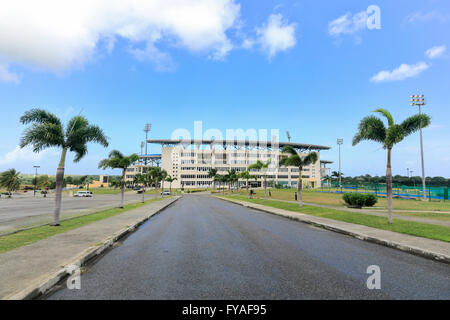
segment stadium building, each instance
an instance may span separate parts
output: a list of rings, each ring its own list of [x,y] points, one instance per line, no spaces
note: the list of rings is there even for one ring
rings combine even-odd
[[[181,140],[163,139],[159,140],[147,140],[147,143],[161,145],[161,154],[141,155],[138,164],[128,168],[126,177],[128,181],[132,180],[135,174],[144,173],[152,166],[160,166],[171,176],[177,179],[172,184],[172,188],[209,188],[213,186],[213,179],[207,175],[211,168],[217,169],[219,175],[227,174],[227,170],[234,169],[239,173],[247,170],[248,166],[260,160],[264,162],[270,161],[269,168],[264,171],[251,170],[251,174],[258,178],[249,181],[252,187],[261,187],[265,174],[269,185],[279,184],[288,187],[296,187],[299,174],[298,168],[277,166],[282,156],[281,149],[287,145],[291,146],[301,154],[305,155],[310,151],[318,152],[319,158],[316,163],[303,168],[302,173],[303,185],[307,187],[316,188],[321,186],[322,178],[330,172],[326,165],[333,162],[320,159],[320,152],[331,147],[291,142],[286,142],[223,140],[219,141],[211,140]],[[239,186],[245,186],[245,180],[239,180]]]

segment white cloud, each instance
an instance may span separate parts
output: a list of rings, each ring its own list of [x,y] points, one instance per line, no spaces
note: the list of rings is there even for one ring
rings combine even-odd
[[[364,11],[357,13],[353,15],[349,12],[342,16],[328,23],[328,31],[329,35],[334,36],[338,36],[344,34],[355,34],[365,29],[367,22],[367,13]]]
[[[256,29],[259,43],[264,51],[267,52],[269,59],[273,57],[277,52],[281,51],[285,51],[295,46],[296,42],[295,32],[296,24],[292,23],[289,24],[287,20],[284,20],[282,14],[271,14],[268,19],[268,22],[261,27]],[[251,40],[246,40],[247,42],[244,41],[244,46],[246,45],[251,47]]]
[[[118,37],[128,41],[132,48],[143,55],[147,54],[149,59],[157,62],[165,59],[156,45],[163,44],[196,52],[206,52],[214,58],[222,58],[233,48],[225,32],[234,27],[240,13],[240,5],[231,0],[135,0],[131,1],[115,0],[73,0],[69,1],[49,0],[34,1],[16,0],[3,2],[0,12],[0,57],[10,63],[20,63],[46,70],[58,72],[81,66],[91,59],[100,48],[99,44],[104,43],[106,52],[111,52]]]
[[[131,48],[130,53],[135,56],[136,59],[140,61],[150,61],[154,66],[157,71],[172,71],[175,69],[175,65],[171,57],[168,53],[160,51],[152,42],[148,42],[144,49],[136,48]]]
[[[19,83],[20,81],[20,79],[19,75],[15,73],[8,70],[7,66],[3,65],[0,64],[0,82],[4,82]]]
[[[58,151],[51,149],[46,149],[38,153],[34,153],[31,148],[26,147],[22,149],[18,146],[13,150],[8,152],[4,155],[0,155],[0,166],[16,166],[25,162],[29,163],[31,166],[36,163],[40,160],[44,159],[48,160],[49,157],[54,157],[58,155]]]
[[[369,81],[375,82],[379,82],[396,81],[403,80],[407,78],[418,76],[422,72],[429,68],[431,66],[424,62],[420,62],[413,65],[402,64],[397,68],[391,71],[387,70],[381,71],[373,76]]]
[[[440,12],[436,11],[431,11],[429,12],[415,12],[407,16],[406,15],[405,21],[408,23],[412,23],[412,24],[420,22],[426,22],[433,21],[442,23],[446,22],[450,19],[450,15],[448,14],[444,14]]]
[[[434,59],[440,57],[446,50],[446,46],[444,45],[440,46],[435,46],[427,50],[425,54],[430,59]]]

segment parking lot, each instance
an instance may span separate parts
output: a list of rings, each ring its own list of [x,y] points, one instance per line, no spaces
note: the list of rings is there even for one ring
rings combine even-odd
[[[8,233],[13,231],[31,226],[44,224],[52,221],[52,217],[54,201],[54,195],[50,194],[45,198],[40,194],[36,194],[35,198],[32,193],[19,195],[15,195],[11,198],[8,198],[3,195],[0,199],[0,234]],[[120,194],[104,194],[91,197],[73,197],[63,194],[61,215],[61,219],[65,219],[81,215],[88,214],[102,208],[111,208],[119,205],[120,201]],[[142,196],[135,192],[131,191],[125,193],[125,203],[136,202],[142,200]],[[153,198],[153,195],[145,195],[145,199]]]

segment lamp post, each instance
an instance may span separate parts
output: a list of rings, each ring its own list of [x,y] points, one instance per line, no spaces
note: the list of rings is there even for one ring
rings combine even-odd
[[[35,169],[34,187],[34,191],[33,196],[35,197],[37,185],[37,171],[39,167],[40,169],[40,166],[36,165],[32,167],[36,168]]]
[[[421,157],[422,175],[423,195],[423,200],[425,201],[427,200],[426,189],[426,185],[424,167],[423,143],[422,132],[422,128],[420,128],[420,143]],[[411,106],[418,106],[419,108],[419,114],[421,114],[421,107],[425,105],[425,100],[424,95],[411,95]]]
[[[151,129],[151,123],[147,123],[144,128],[144,131],[146,135],[145,146],[145,155],[146,157],[148,153],[147,152],[147,147],[148,143],[147,141],[148,137],[148,133]],[[144,161],[145,163],[146,166],[147,164],[147,156]]]
[[[341,190],[342,193],[341,173],[341,146],[343,143],[343,139],[337,139],[337,143],[339,147],[339,186]]]

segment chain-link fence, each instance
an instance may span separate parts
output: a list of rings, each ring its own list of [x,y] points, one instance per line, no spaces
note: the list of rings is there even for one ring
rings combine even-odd
[[[366,183],[368,184],[342,184],[341,188],[337,182],[333,182],[329,183],[322,183],[321,191],[326,192],[331,192],[340,193],[349,192],[372,193],[379,197],[386,197],[386,184]],[[412,199],[419,199],[423,198],[423,190],[422,186],[410,186],[395,184],[393,184],[393,198]],[[430,200],[435,200],[440,201],[449,199],[449,188],[445,186],[441,187],[431,186],[426,188],[427,198]]]

